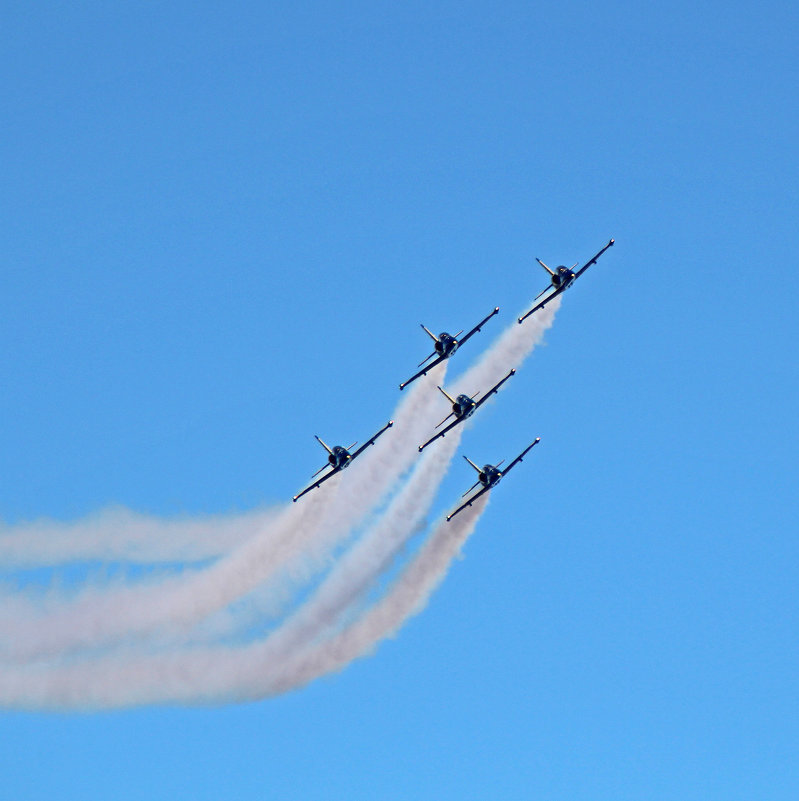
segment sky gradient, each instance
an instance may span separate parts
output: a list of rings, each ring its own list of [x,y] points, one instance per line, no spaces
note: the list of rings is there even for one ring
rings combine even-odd
[[[796,313],[799,114],[795,94],[799,12],[792,3],[687,3],[648,9],[631,3],[387,3],[161,4],[10,4],[4,13],[1,56],[4,104],[0,352],[0,521],[9,526],[42,517],[70,522],[116,505],[164,518],[233,514],[289,502],[322,463],[314,434],[344,445],[378,430],[399,401],[398,384],[430,350],[420,322],[435,331],[467,329],[498,305],[502,311],[451,360],[450,378],[465,370],[547,283],[535,256],[552,265],[582,263],[614,236],[617,244],[567,292],[545,342],[467,428],[459,451],[480,464],[511,458],[538,435],[542,442],[495,493],[464,553],[425,611],[371,656],[300,691],[258,703],[204,708],[162,707],[81,716],[0,712],[0,769],[9,798],[485,799],[795,799],[799,791],[797,701]],[[430,518],[445,514],[475,478],[457,455]]]

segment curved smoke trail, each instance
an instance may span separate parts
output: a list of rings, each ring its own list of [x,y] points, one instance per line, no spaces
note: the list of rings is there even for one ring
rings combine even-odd
[[[209,649],[148,656],[123,651],[113,656],[86,663],[76,662],[58,666],[42,665],[16,666],[0,670],[0,705],[13,708],[91,709],[127,707],[140,704],[166,702],[200,703],[249,700],[288,691],[324,674],[336,670],[372,649],[379,640],[394,633],[404,622],[423,608],[475,526],[488,498],[484,496],[450,523],[442,522],[381,599],[354,622],[316,646],[307,642],[306,637],[325,625],[324,620],[307,614],[292,636],[283,636],[240,648]],[[343,585],[331,591],[324,603],[314,602],[316,615],[333,612],[334,607],[352,600],[351,590]]]
[[[47,567],[86,561],[126,562],[143,564],[203,561],[223,556],[264,530],[281,511],[275,508],[251,511],[239,514],[163,519],[118,507],[100,511],[81,520],[70,522],[41,519],[9,525],[0,521],[0,569],[11,570]],[[425,413],[430,397],[420,386],[444,379],[445,362],[402,399],[395,413],[395,421],[400,421],[414,441],[423,435],[428,423]],[[354,468],[373,454],[380,461],[389,458],[395,463],[378,481],[380,485],[389,485],[413,463],[415,450],[397,448],[390,437],[383,437],[347,472],[358,473]],[[386,491],[379,485],[376,491],[381,495]]]
[[[433,592],[444,579],[454,559],[474,529],[487,504],[489,492],[449,522],[440,522],[417,556],[401,574],[390,591],[352,624],[323,643],[309,648],[280,667],[276,677],[267,680],[251,698],[284,692],[299,687],[323,675],[342,668],[357,658],[369,652],[381,640],[393,635],[410,618],[423,610]]]
[[[362,655],[419,609],[444,576],[452,558],[473,529],[488,495],[448,524],[441,523],[380,600],[361,612],[353,622],[341,629],[342,615],[353,608],[389,565],[393,554],[419,526],[403,505],[408,499],[402,490],[374,526],[392,532],[380,551],[369,534],[341,559],[309,603],[290,616],[265,640],[243,647],[199,648],[183,645],[170,652],[158,652],[165,644],[151,640],[149,654],[141,651],[142,644],[117,643],[113,649],[94,654],[74,653],[60,641],[52,660],[0,665],[0,705],[29,707],[57,707],[116,706],[159,701],[194,702],[258,697],[299,686]],[[387,433],[348,470],[346,480],[335,478],[313,494],[317,499],[308,505],[310,518],[317,518],[329,532],[339,528],[336,506],[344,520],[361,519],[398,480],[402,471],[419,458],[415,447],[438,414],[429,398],[439,399],[428,387],[426,399],[411,393],[400,406],[415,410],[402,443],[390,448],[391,436]],[[240,588],[230,589],[239,579],[251,590],[275,579],[274,549],[259,562],[247,548],[257,537],[248,540],[230,556],[248,551],[250,559],[240,560],[241,572],[227,569],[220,587],[207,583],[207,574],[228,560],[189,577],[191,590],[169,609],[169,620],[185,629],[246,593]],[[551,324],[558,301],[524,326],[507,329],[477,364],[455,383],[471,391],[498,378],[519,364]],[[278,560],[284,568],[293,558],[314,560],[314,536],[299,543],[285,536],[286,553]],[[88,638],[81,620],[80,631],[70,633],[73,648],[108,644],[108,629],[88,627]],[[147,607],[147,626],[164,626],[163,611]],[[270,531],[281,524],[295,531],[285,520],[302,512],[291,507],[268,526]],[[125,617],[114,633],[126,636],[143,631]],[[442,456],[457,438],[450,436],[436,449]],[[423,457],[404,489],[408,488],[427,463]],[[380,468],[387,462],[396,472],[390,480]],[[441,481],[451,455],[434,472]],[[343,522],[338,537],[350,534]],[[157,588],[130,588],[147,594]],[[38,653],[28,640],[28,656]],[[132,618],[142,622],[140,610]]]
[[[442,379],[447,365],[442,363],[404,397],[396,410],[394,426],[347,469],[346,476],[334,477],[299,503],[287,506],[266,527],[221,560],[203,570],[170,577],[155,584],[151,582],[107,590],[89,587],[77,598],[67,601],[57,597],[26,603],[23,598],[5,598],[0,613],[0,658],[11,660],[30,660],[78,648],[90,648],[155,630],[183,630],[278,577],[284,570],[283,585],[307,581],[324,566],[332,550],[381,500],[418,457],[418,435],[431,425],[437,398],[429,383]],[[285,598],[286,592],[274,596]]]
[[[66,522],[44,519],[12,525],[0,524],[0,568],[10,570],[44,567],[87,561],[123,562],[147,564],[166,562],[194,562],[217,558],[229,552],[262,529],[276,516],[276,509],[264,509],[231,515],[215,515],[199,518],[161,519],[119,507],[107,509],[79,521]]]

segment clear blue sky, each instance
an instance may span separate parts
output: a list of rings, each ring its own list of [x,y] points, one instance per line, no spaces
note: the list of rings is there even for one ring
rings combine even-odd
[[[314,433],[344,445],[378,429],[399,400],[398,385],[428,351],[419,321],[435,330],[467,328],[499,304],[502,314],[457,358],[462,369],[546,284],[535,255],[552,265],[586,260],[613,235],[618,244],[567,293],[546,343],[466,434],[461,451],[480,463],[511,457],[537,435],[542,445],[497,491],[472,540],[427,609],[373,656],[293,694],[259,703],[206,709],[160,708],[80,716],[0,713],[0,766],[4,797],[19,799],[586,799],[796,799],[799,743],[796,462],[799,132],[796,91],[799,14],[794,3],[376,3],[13,3],[3,13],[2,264],[0,271],[0,518],[9,524],[42,516],[71,520],[116,503],[159,515],[221,513],[289,500],[319,465]],[[473,479],[464,462],[446,480],[435,513],[446,511]]]

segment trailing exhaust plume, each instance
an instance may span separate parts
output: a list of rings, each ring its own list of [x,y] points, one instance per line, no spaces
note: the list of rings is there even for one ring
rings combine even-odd
[[[121,587],[93,587],[69,600],[54,594],[36,600],[22,593],[9,593],[0,606],[0,705],[28,708],[100,708],[159,702],[203,703],[254,698],[288,690],[341,667],[368,651],[424,605],[476,524],[488,494],[451,522],[439,524],[376,601],[371,599],[412,537],[419,532],[461,436],[460,426],[419,458],[418,444],[440,417],[439,395],[431,389],[443,380],[443,364],[414,387],[395,412],[395,427],[348,468],[297,504],[273,512],[245,535],[246,523],[229,528],[242,540],[222,550],[216,563],[169,578]],[[556,300],[521,327],[513,323],[473,367],[454,383],[459,390],[498,381],[511,367],[518,367],[549,326],[560,301]],[[306,601],[278,620],[270,633],[246,636],[251,621],[241,614],[237,603],[254,595],[278,600],[261,613],[276,615],[293,596],[323,571],[327,573]],[[352,538],[369,515],[373,521],[359,537]]]
[[[390,592],[352,624],[320,645],[313,646],[276,669],[276,676],[250,698],[275,694],[297,688],[323,675],[342,668],[372,650],[379,641],[396,633],[406,620],[422,611],[427,604],[432,593],[443,580],[463,544],[472,533],[480,516],[488,503],[488,493],[480,498],[456,520],[440,522],[428,541],[396,581]]]
[[[312,636],[327,625],[327,618],[336,618],[363,588],[357,589],[340,575],[318,593],[305,609],[261,643],[238,648],[218,648],[145,656],[127,651],[86,663],[70,663],[54,669],[47,665],[15,666],[0,671],[0,704],[10,707],[65,709],[114,708],[161,702],[201,703],[250,700],[287,691],[344,666],[372,649],[380,640],[396,632],[405,620],[421,611],[474,527],[487,502],[485,495],[455,523],[441,523],[381,599],[351,623],[316,645]],[[376,568],[385,562],[377,554]],[[356,570],[362,580],[366,572]]]
[[[161,519],[119,507],[107,509],[79,521],[65,522],[43,519],[12,525],[0,525],[0,569],[20,569],[52,566],[88,561],[147,563],[206,561],[229,552],[263,528],[278,512],[272,508],[231,515],[214,515],[196,519],[190,518]]]
[[[78,648],[96,648],[120,638],[129,638],[155,629],[175,634],[241,598],[266,583],[279,578],[285,587],[273,597],[286,598],[285,584],[307,581],[323,567],[334,548],[382,499],[417,457],[416,439],[435,402],[428,383],[442,379],[447,365],[441,364],[403,399],[396,410],[395,428],[368,450],[346,471],[347,481],[343,486],[338,475],[297,504],[288,505],[270,524],[221,560],[207,568],[149,583],[107,589],[89,588],[75,599],[47,598],[24,605],[22,598],[8,599],[0,613],[0,658],[17,660],[39,658]]]
[[[464,392],[484,384],[491,385],[495,384],[512,368],[519,366],[543,337],[545,333],[553,324],[555,313],[559,309],[561,300],[557,297],[537,315],[531,318],[522,325],[509,325],[497,340],[479,359],[478,362],[455,380],[453,394]]]
[[[127,562],[144,564],[203,561],[224,556],[260,532],[281,513],[274,508],[231,515],[215,515],[193,518],[161,519],[119,507],[104,510],[79,521],[67,522],[44,519],[10,525],[0,523],[0,570],[10,570],[34,568],[89,561]],[[447,364],[430,370],[430,378],[400,402],[394,417],[415,440],[425,432],[428,421],[425,413],[431,399],[423,385],[443,381]],[[383,438],[369,450],[394,460],[391,469],[382,477],[377,477],[376,490],[382,494],[410,467],[416,454],[403,448],[388,438]],[[356,474],[357,461],[348,471],[348,475]]]

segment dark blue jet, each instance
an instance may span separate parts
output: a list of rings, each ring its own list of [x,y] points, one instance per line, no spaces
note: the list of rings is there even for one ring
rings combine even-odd
[[[551,289],[555,291],[517,320],[520,324],[528,317],[541,308],[572,285],[588,267],[596,263],[600,256],[610,247],[614,245],[615,240],[611,239],[608,244],[575,273],[574,269],[577,263],[570,268],[559,266],[556,271],[551,269],[539,259],[535,259],[550,275],[551,286],[546,288],[537,296],[536,300]]]
[[[453,336],[444,331],[437,337],[422,324],[421,326],[425,331],[435,342],[434,351],[417,366],[422,367],[428,360],[438,355],[436,359],[399,386],[400,390],[418,378],[426,374],[430,370],[454,354],[456,350],[478,331],[493,316],[499,312],[498,306],[492,312],[462,338],[458,339],[462,331]]]
[[[440,432],[418,448],[420,452],[426,447],[439,438],[444,436],[451,429],[469,417],[493,394],[511,377],[516,373],[514,368],[504,378],[485,394],[481,400],[474,401],[479,392],[472,396],[461,394],[454,398],[450,397],[439,385],[438,390],[452,403],[452,412],[439,423],[436,428],[440,427],[453,415],[456,419]]]
[[[498,484],[502,477],[508,473],[517,463],[522,461],[524,456],[540,441],[540,436],[511,462],[505,470],[500,470],[499,467],[503,462],[499,462],[496,466],[487,464],[480,468],[465,456],[466,461],[478,472],[478,481],[464,493],[464,496],[468,495],[477,486],[482,485],[482,488],[463,504],[446,518],[449,521],[462,510],[470,506],[482,495]]]
[[[346,448],[339,446],[331,448],[316,435],[315,437],[328,453],[328,463],[311,477],[314,478],[329,467],[330,471],[293,498],[294,502],[308,492],[318,487],[328,479],[345,468],[368,447],[373,444],[387,429],[393,426],[393,420],[390,421],[368,441],[352,454],[349,450],[354,447],[357,442]]]

